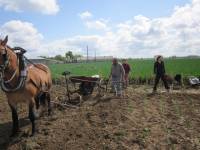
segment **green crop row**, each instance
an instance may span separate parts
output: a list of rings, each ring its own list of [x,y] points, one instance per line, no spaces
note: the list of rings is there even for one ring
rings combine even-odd
[[[69,71],[74,75],[81,75],[88,76],[97,75],[97,74],[104,78],[108,77],[110,72],[111,65],[111,61],[106,61],[102,62],[95,62],[83,63],[63,64],[53,64],[49,66],[52,72],[53,79],[54,78],[60,78],[63,71]],[[165,61],[165,65],[167,74],[173,75],[177,74],[181,74],[184,76],[200,76],[200,59],[195,59],[184,58],[180,59],[166,59]],[[131,66],[132,70],[130,75],[132,78],[137,77],[149,78],[149,77],[153,76],[153,70],[154,60],[152,59],[132,59],[128,61]]]

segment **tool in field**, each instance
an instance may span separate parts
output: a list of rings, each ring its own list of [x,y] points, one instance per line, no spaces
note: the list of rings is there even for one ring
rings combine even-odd
[[[88,76],[71,76],[71,73],[68,71],[66,71],[61,74],[64,76],[65,76],[66,90],[66,97],[67,97],[66,101],[71,103],[73,101],[72,97],[74,93],[77,93],[81,95],[82,96],[86,96],[91,95],[96,89],[96,92],[99,94],[97,95],[102,95],[102,93],[106,91],[107,87],[106,88],[104,82],[103,84],[103,79],[100,78],[99,75],[95,75],[90,77]]]

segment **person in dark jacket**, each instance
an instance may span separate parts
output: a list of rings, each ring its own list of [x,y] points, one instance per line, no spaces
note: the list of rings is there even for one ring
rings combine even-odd
[[[154,64],[154,74],[156,75],[155,77],[155,81],[154,85],[153,92],[156,92],[157,90],[157,86],[159,82],[160,79],[163,81],[164,85],[168,92],[169,92],[169,87],[167,82],[165,78],[165,67],[164,63],[162,59],[162,56],[158,56],[155,63]]]

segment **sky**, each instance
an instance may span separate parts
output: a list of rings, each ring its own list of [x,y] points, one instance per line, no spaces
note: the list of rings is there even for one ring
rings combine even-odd
[[[200,54],[200,0],[153,0],[149,1],[145,0],[74,0],[72,1],[66,0],[0,0],[0,38],[4,38],[7,34],[9,38],[8,46],[20,46],[28,50],[26,55],[30,58],[35,58],[39,56],[54,56],[59,54],[63,55],[70,50],[77,54],[86,55],[86,47],[88,44],[89,50],[89,55],[92,56],[96,53],[97,55],[106,56],[140,58],[152,57],[159,54],[167,57],[176,55],[177,56],[196,55]]]

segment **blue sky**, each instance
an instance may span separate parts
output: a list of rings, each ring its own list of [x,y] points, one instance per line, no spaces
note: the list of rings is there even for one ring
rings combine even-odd
[[[54,50],[58,49],[71,49],[78,53],[82,53],[83,49],[83,42],[91,44],[91,48],[96,50],[99,55],[103,55],[110,49],[113,51],[105,55],[114,55],[121,52],[119,50],[126,42],[128,45],[124,51],[128,53],[123,55],[123,57],[127,57],[135,53],[137,57],[142,57],[148,49],[149,56],[144,57],[150,57],[159,52],[159,41],[148,41],[148,37],[152,37],[156,40],[158,35],[164,39],[172,38],[170,40],[176,39],[178,37],[172,37],[172,35],[177,33],[171,33],[171,31],[177,29],[176,23],[183,25],[186,25],[184,14],[196,15],[195,13],[196,8],[199,3],[199,0],[173,0],[169,1],[165,0],[153,0],[149,1],[145,0],[76,0],[72,1],[60,0],[44,0],[43,3],[38,0],[33,3],[29,0],[9,0],[6,2],[0,0],[0,27],[3,32],[1,34],[10,34],[11,41],[11,45],[20,44],[30,49],[30,52],[37,49],[36,47],[27,44],[28,39],[22,39],[17,41],[15,35],[19,36],[21,33],[15,34],[13,31],[17,30],[17,26],[19,26],[23,29],[23,24],[28,31],[23,31],[26,36],[29,32],[40,39],[36,42],[40,48],[43,48],[45,52],[38,48],[41,54],[52,55],[57,53],[52,53],[49,49],[53,48]],[[160,51],[161,53],[165,51],[167,46],[175,50],[174,51],[164,55],[181,55],[196,54],[197,49],[192,47],[190,51],[186,51],[182,54],[179,52],[183,45],[178,46],[174,43],[174,48],[169,46],[173,43],[170,43],[165,47],[161,46]],[[89,17],[81,18],[81,15],[87,12],[91,15]],[[186,29],[180,31],[177,34],[185,33]],[[115,37],[119,37],[118,42],[111,38]],[[109,47],[110,43],[103,44],[109,40],[111,40],[111,46]],[[165,26],[170,29],[164,31],[163,29]],[[129,30],[133,32],[131,34],[127,33]],[[150,43],[154,43],[147,47],[146,45]],[[114,40],[115,45],[112,45],[112,40]],[[172,25],[167,26],[169,21]],[[130,46],[130,42],[134,43]],[[29,31],[31,27],[33,30]],[[31,23],[28,25],[25,23]],[[30,32],[34,30],[34,33]],[[62,50],[62,54],[65,52]],[[179,12],[183,11],[182,14]],[[61,46],[56,46],[56,44]]]
[[[178,5],[180,6],[190,1],[188,0],[169,0],[171,1],[163,0],[149,0],[151,1],[143,0],[75,0],[73,1],[59,0],[58,3],[60,6],[60,11],[55,15],[50,15],[50,16],[37,13],[38,12],[24,12],[18,13],[10,11],[6,11],[1,8],[0,11],[0,19],[1,17],[0,23],[2,24],[5,22],[12,20],[19,20],[31,22],[35,25],[40,32],[44,35],[47,40],[53,39],[80,34],[88,35],[89,34],[94,33],[94,31],[91,31],[84,28],[83,23],[77,15],[85,11],[89,11],[97,18],[103,18],[108,19],[114,23],[118,23],[132,18],[137,15],[141,14],[147,17],[151,18],[167,16],[171,14],[174,8],[174,6]]]

